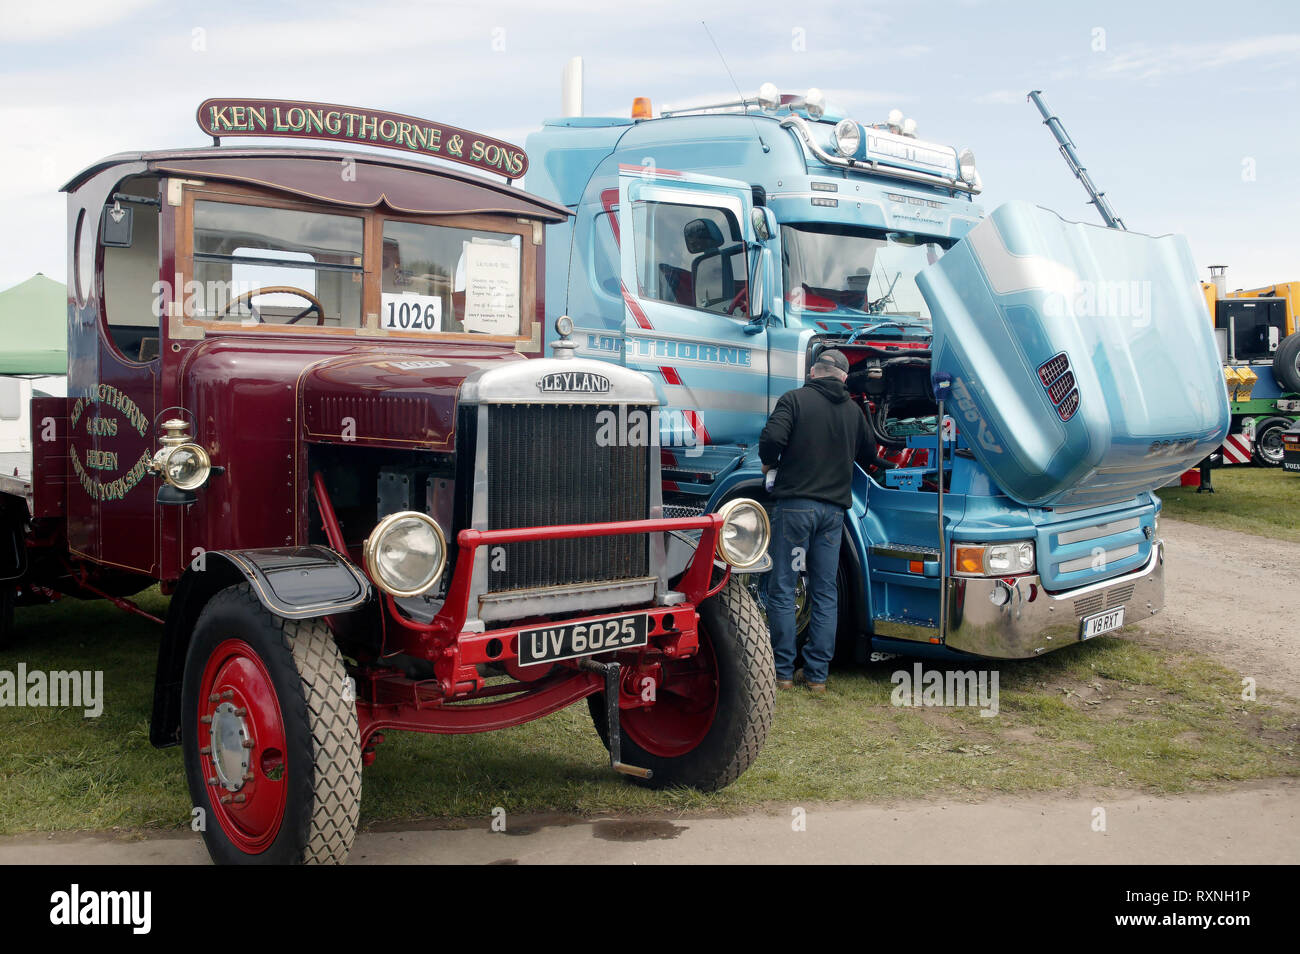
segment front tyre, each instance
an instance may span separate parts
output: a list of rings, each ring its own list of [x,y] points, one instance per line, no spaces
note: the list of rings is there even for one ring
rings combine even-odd
[[[761,612],[742,581],[733,576],[721,591],[700,606],[699,652],[689,659],[663,662],[652,706],[623,709],[621,713],[622,761],[652,770],[653,778],[636,782],[655,788],[687,786],[706,791],[718,790],[734,782],[750,766],[762,748],[771,725],[775,698],[775,670],[767,628]],[[588,697],[589,707],[600,738],[608,747],[608,730],[603,693]],[[640,687],[625,684],[624,691],[635,696]]]
[[[182,724],[185,769],[193,806],[202,810],[204,840],[215,863],[269,864],[342,863],[347,857],[357,826],[361,785],[361,755],[353,690],[330,632],[322,620],[287,620],[267,612],[246,583],[220,590],[204,608],[195,627],[187,655],[182,692]]]

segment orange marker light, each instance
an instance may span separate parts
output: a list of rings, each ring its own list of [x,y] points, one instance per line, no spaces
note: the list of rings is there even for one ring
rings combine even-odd
[[[631,113],[631,119],[649,119],[653,118],[653,113],[650,97],[636,97],[633,102]]]
[[[984,547],[969,547],[957,546],[954,563],[954,571],[960,573],[979,574],[983,573]]]
[[[924,566],[923,561],[917,560],[909,561],[909,573],[919,574],[924,572]]]

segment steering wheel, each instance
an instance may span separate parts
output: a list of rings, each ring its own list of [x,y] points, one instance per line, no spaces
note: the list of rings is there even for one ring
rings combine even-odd
[[[241,294],[231,299],[218,314],[218,320],[222,319],[241,301],[249,299],[249,310],[259,323],[265,323],[263,317],[252,304],[251,299],[261,294],[288,293],[307,299],[311,304],[295,316],[287,320],[284,324],[295,324],[314,310],[317,314],[316,326],[324,326],[325,314],[323,305],[317,298],[305,290],[291,286],[264,286]]]
[[[739,308],[744,307],[747,309],[748,303],[748,287],[746,286],[739,291],[733,298],[726,312],[729,315],[734,315]]]

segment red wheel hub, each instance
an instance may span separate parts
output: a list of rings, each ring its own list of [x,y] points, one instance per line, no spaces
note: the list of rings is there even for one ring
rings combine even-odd
[[[623,684],[624,696],[637,707],[623,709],[620,716],[622,732],[645,751],[660,758],[674,758],[687,754],[703,742],[714,722],[719,694],[719,684],[716,660],[707,635],[701,626],[699,651],[688,659],[665,660],[652,667],[650,678],[655,679],[654,702],[646,706],[644,702],[643,672],[639,669],[634,671],[633,685]]]
[[[286,804],[286,737],[282,715],[268,670],[253,648],[241,639],[227,639],[217,646],[207,661],[200,684],[198,737],[200,748],[200,762],[215,817],[230,841],[247,854],[259,854],[271,846],[279,832]]]

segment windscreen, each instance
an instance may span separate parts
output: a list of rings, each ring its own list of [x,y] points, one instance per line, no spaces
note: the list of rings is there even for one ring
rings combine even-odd
[[[941,258],[948,241],[896,232],[887,232],[822,223],[785,224],[782,228],[783,273],[787,304],[792,311],[823,314],[836,313],[851,316],[882,315],[929,321],[929,308],[916,285],[915,276],[923,268]]]

